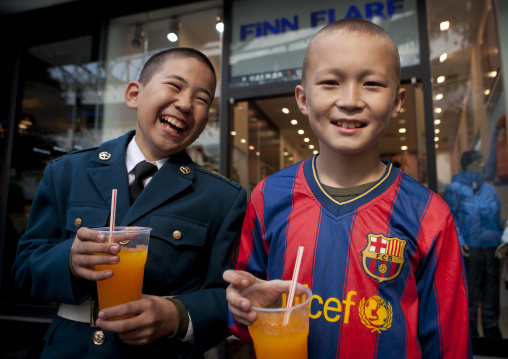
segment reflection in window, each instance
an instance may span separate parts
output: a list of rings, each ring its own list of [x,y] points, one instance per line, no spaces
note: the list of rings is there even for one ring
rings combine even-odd
[[[97,118],[96,114],[101,102],[97,89],[103,80],[103,75],[96,60],[92,58],[92,39],[88,35],[70,40],[42,45],[30,48],[24,62],[21,106],[16,118],[10,171],[6,236],[4,252],[2,287],[1,299],[11,303],[40,302],[21,294],[16,290],[10,273],[18,240],[25,230],[30,209],[45,167],[52,160],[75,150],[97,144],[93,131],[97,126],[96,122]]]
[[[490,330],[498,325],[504,338],[508,338],[508,292],[496,269],[491,277],[480,276],[482,290],[496,294],[490,297],[488,293],[480,293],[473,282],[475,277],[485,271],[484,267],[475,265],[476,253],[495,250],[501,235],[502,223],[508,216],[508,158],[506,128],[506,106],[504,102],[505,95],[503,85],[495,1],[474,1],[465,6],[458,6],[459,2],[447,2],[431,0],[427,3],[427,12],[431,59],[431,69],[434,109],[435,142],[439,191],[451,207],[460,237],[464,237],[466,246],[471,248],[462,247],[467,271],[471,312],[470,324],[473,337],[496,337],[500,331]],[[460,201],[459,212],[457,201],[453,199],[453,190],[460,185],[462,198],[467,198],[468,202]],[[483,192],[483,187],[492,189],[494,195],[490,199],[476,200]],[[500,268],[493,254],[485,258],[484,264]],[[474,235],[476,242],[471,239],[474,224],[482,230]],[[468,175],[475,177],[470,182],[465,179]],[[489,232],[492,243],[486,243]],[[465,219],[466,213],[473,214],[469,219]],[[447,26],[439,26],[447,20]],[[477,301],[479,295],[482,299]]]

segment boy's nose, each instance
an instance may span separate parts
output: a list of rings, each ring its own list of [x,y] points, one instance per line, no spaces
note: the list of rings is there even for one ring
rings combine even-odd
[[[349,86],[344,86],[337,101],[337,106],[345,108],[350,110],[356,108],[361,107],[361,95],[360,90],[357,86],[351,85],[347,85]]]
[[[175,103],[175,107],[184,112],[187,112],[191,110],[192,106],[192,100],[186,96],[180,96]]]

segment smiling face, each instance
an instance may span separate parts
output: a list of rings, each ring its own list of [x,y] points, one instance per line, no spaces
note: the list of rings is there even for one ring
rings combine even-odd
[[[405,95],[405,90],[399,87],[395,54],[387,39],[381,36],[359,31],[350,31],[342,30],[327,31],[317,35],[312,41],[305,72],[305,77],[296,89],[296,98],[301,112],[309,118],[310,124],[319,141],[320,153],[352,155],[371,152],[373,156],[379,156],[378,144],[389,123],[390,119],[395,118],[400,111]]]
[[[133,81],[128,84],[125,94],[126,102],[128,107],[137,110],[136,143],[148,161],[153,161],[168,157],[183,150],[193,143],[203,131],[207,123],[209,110],[212,103],[215,86],[215,79],[209,67],[201,61],[191,57],[174,57],[166,60],[161,70],[157,71],[148,82],[144,85],[137,81]]]

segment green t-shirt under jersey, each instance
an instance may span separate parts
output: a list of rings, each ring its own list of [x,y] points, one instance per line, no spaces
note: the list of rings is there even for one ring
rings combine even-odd
[[[323,188],[337,201],[342,202],[352,198],[364,192],[374,185],[377,182],[371,182],[364,184],[360,185],[346,188],[342,188],[332,187],[322,184]]]

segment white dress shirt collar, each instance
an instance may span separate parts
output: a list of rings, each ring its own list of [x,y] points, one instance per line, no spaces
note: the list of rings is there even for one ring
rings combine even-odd
[[[135,140],[135,135],[129,143],[126,152],[126,165],[128,173],[130,173],[138,163],[146,159],[145,157],[139,148]],[[159,170],[165,162],[170,158],[168,157],[154,162],[150,161],[146,161],[156,165]]]

